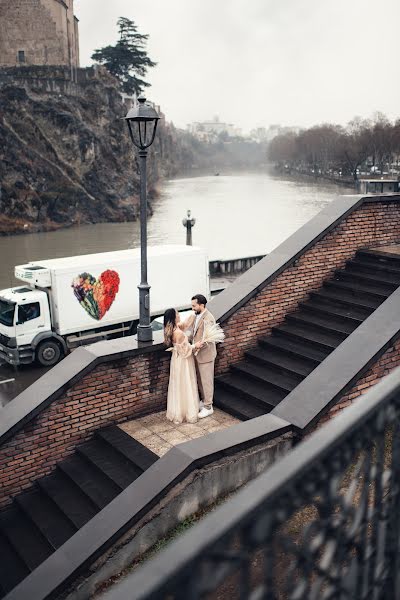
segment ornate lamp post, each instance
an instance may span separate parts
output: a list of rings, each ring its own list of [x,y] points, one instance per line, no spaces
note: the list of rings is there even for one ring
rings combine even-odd
[[[138,341],[152,341],[152,330],[150,324],[150,287],[147,281],[147,174],[146,170],[147,150],[154,140],[156,132],[159,116],[152,106],[146,102],[146,98],[141,95],[138,99],[138,104],[129,111],[125,118],[127,122],[131,139],[134,145],[138,149],[140,172],[140,217],[141,239],[141,281],[138,287],[139,291],[139,324],[137,330]]]
[[[195,218],[191,218],[191,210],[187,210],[187,218],[183,219],[182,222],[183,226],[187,229],[186,236],[186,245],[192,245],[192,229],[195,224],[196,220]]]

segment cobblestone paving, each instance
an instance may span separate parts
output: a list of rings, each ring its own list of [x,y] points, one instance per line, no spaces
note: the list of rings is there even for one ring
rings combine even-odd
[[[224,412],[215,408],[212,416],[200,420],[194,424],[184,423],[177,425],[167,420],[165,411],[157,413],[118,425],[123,430],[141,443],[160,456],[164,455],[169,449],[176,445],[205,435],[209,433],[222,430],[241,421]]]

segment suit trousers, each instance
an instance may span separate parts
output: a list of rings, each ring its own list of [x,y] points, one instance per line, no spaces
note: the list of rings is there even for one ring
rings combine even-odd
[[[213,404],[214,386],[214,360],[209,362],[204,363],[200,363],[195,359],[195,363],[196,369],[197,379],[199,390],[200,398],[203,402],[205,407],[211,408]]]

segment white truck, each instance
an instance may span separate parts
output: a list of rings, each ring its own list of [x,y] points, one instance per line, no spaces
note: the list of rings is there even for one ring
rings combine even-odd
[[[12,365],[27,364],[36,361],[44,366],[53,366],[74,347],[96,341],[135,333],[139,317],[139,302],[137,286],[140,282],[140,248],[111,252],[37,261],[15,267],[15,277],[24,282],[23,286],[0,290],[0,359]],[[161,315],[169,306],[180,310],[189,308],[192,295],[199,292],[209,298],[209,266],[206,251],[198,247],[174,245],[148,247],[148,280],[150,287],[150,307],[152,316]]]

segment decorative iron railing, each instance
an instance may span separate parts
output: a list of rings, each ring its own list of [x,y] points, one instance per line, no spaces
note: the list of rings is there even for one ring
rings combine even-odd
[[[398,369],[356,403],[293,449],[290,453],[185,534],[110,590],[106,596],[107,600],[180,599],[233,600],[237,598],[256,600],[338,600],[377,599],[394,600],[400,598],[399,566],[400,512],[400,369]]]

